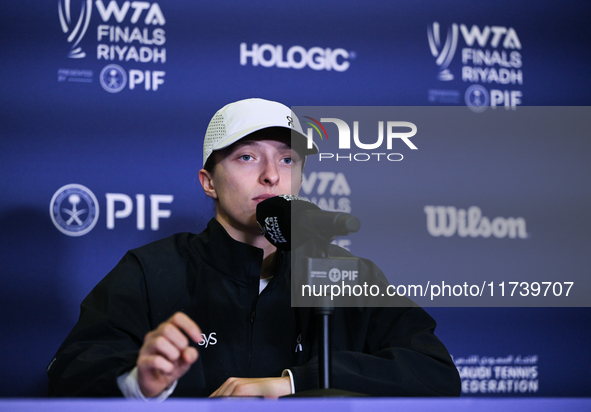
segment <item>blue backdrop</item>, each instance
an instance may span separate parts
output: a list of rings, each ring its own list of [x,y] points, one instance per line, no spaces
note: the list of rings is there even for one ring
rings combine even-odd
[[[0,4],[1,85],[0,90],[0,243],[0,322],[3,332],[0,342],[0,396],[44,396],[46,386],[45,367],[77,319],[79,302],[129,249],[180,231],[200,232],[213,214],[213,205],[203,194],[196,176],[202,162],[202,140],[210,117],[226,103],[248,97],[263,97],[294,106],[454,106],[473,117],[499,109],[517,113],[526,106],[589,106],[591,88],[589,47],[591,8],[586,2],[517,1],[389,2],[317,2],[229,1],[225,2],[25,0]],[[395,274],[423,276],[437,272],[506,274],[505,282],[521,279],[562,281],[589,274],[589,165],[586,155],[591,147],[584,133],[562,135],[558,130],[555,137],[474,135],[459,151],[453,140],[413,140],[420,150],[399,149],[406,159],[387,169],[381,164],[362,173],[338,169],[335,163],[309,163],[303,194],[327,209],[345,209],[364,215],[385,213],[388,204],[394,210],[379,238],[350,237],[342,245],[377,262],[393,282]],[[590,308],[432,308],[427,309],[438,321],[438,334],[451,352],[463,377],[463,396],[589,396],[591,384]],[[426,206],[467,210],[475,205],[487,218],[524,218],[527,236],[438,236],[428,229]],[[378,184],[368,196],[364,191],[367,181]],[[535,279],[538,272],[546,270],[556,277]]]

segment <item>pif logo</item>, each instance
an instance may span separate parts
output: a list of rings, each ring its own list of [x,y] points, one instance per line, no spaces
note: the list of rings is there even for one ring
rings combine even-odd
[[[129,85],[129,89],[133,90],[142,83],[146,91],[157,91],[160,85],[164,84],[165,71],[152,71],[148,70],[144,71],[135,69],[129,70],[129,76],[121,66],[114,64],[110,64],[105,66],[101,72],[99,78],[101,86],[107,91],[111,93],[117,93],[123,90],[128,83]]]
[[[98,221],[99,213],[99,206],[97,198],[92,191],[83,185],[75,184],[68,184],[57,190],[50,201],[50,214],[52,221],[58,230],[67,235],[76,237],[84,235],[92,230]]]
[[[54,194],[50,202],[50,217],[57,229],[68,236],[81,236],[86,234],[94,228],[99,219],[99,203],[93,192],[86,187],[79,184],[68,184],[58,189]],[[134,208],[132,197],[122,193],[106,193],[106,229],[115,229],[115,220],[129,218]],[[171,204],[174,199],[174,195],[165,195],[153,194],[149,196],[150,229],[157,232],[160,228],[160,220],[171,217],[171,210],[162,209],[162,204]],[[144,230],[146,226],[146,196],[142,194],[136,194],[136,224],[137,230]]]
[[[307,129],[307,147],[311,149],[314,143],[314,130],[318,133],[322,141],[325,137],[328,141],[328,132],[322,123],[332,123],[336,125],[338,130],[338,148],[341,150],[347,150],[351,149],[351,134],[353,137],[353,144],[359,149],[368,151],[379,149],[383,146],[385,140],[387,150],[393,150],[393,143],[395,139],[400,139],[406,146],[412,150],[418,150],[417,146],[409,139],[413,137],[417,134],[417,127],[414,123],[403,121],[378,121],[378,133],[377,140],[370,142],[365,142],[360,138],[359,127],[359,121],[353,121],[353,134],[348,123],[341,119],[337,118],[320,118],[320,122],[311,117],[303,116],[315,122],[304,122],[313,127]],[[319,153],[319,161],[326,159],[330,159],[356,161],[368,161],[372,159],[379,161],[384,158],[390,161],[399,161],[403,159],[403,155],[399,153],[371,153],[363,152],[361,153],[350,154],[345,155],[338,153]]]
[[[340,270],[337,268],[332,268],[328,274],[329,279],[334,283],[335,283],[341,280],[346,281],[356,281],[359,272],[356,270]]]

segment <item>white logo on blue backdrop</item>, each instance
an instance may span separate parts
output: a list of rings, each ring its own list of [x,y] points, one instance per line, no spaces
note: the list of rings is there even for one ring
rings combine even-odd
[[[434,22],[432,28],[428,26],[428,37],[430,49],[432,54],[436,59],[436,63],[439,67],[439,72],[437,78],[442,81],[449,81],[455,78],[448,68],[454,56],[458,42],[458,26],[454,23],[448,30],[445,43],[442,45],[440,33],[440,27],[438,22]]]
[[[500,216],[493,219],[483,215],[481,209],[476,206],[471,206],[467,210],[457,208],[453,206],[438,206],[428,205],[423,208],[427,218],[427,229],[430,235],[436,237],[442,236],[449,237],[456,235],[463,237],[470,237],[474,238],[479,237],[488,238],[492,236],[498,238],[525,239],[529,238],[526,228],[526,220],[522,217],[511,217],[505,218]]]
[[[482,112],[487,109],[490,103],[490,99],[489,92],[483,86],[479,85],[473,85],[468,87],[466,91],[464,96],[466,105],[473,111],[478,113]]]
[[[72,19],[71,6],[70,0],[59,0],[58,5],[58,9],[60,22],[63,33],[68,34],[67,41],[72,44],[68,57],[77,59],[86,57],[86,53],[78,46],[87,31],[91,16],[92,8],[92,1],[88,0],[82,1],[80,14],[76,22]]]
[[[99,213],[99,207],[97,199],[91,190],[79,184],[68,184],[57,190],[53,196],[50,203],[50,214],[52,221],[58,230],[69,236],[81,236],[86,234],[92,230],[98,221]]]
[[[115,93],[119,92],[124,88],[127,83],[127,75],[124,69],[118,65],[114,64],[109,64],[103,68],[101,72],[99,77],[102,87],[107,91],[111,93]]]

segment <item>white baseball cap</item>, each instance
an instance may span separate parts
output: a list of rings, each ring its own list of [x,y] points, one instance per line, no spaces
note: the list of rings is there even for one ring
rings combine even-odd
[[[307,136],[303,131],[298,118],[289,107],[277,102],[256,98],[251,98],[228,104],[218,111],[211,120],[206,131],[203,148],[203,163],[204,167],[213,151],[225,148],[252,133],[266,128],[277,127],[285,128],[297,132],[291,137],[301,136],[306,155],[318,153],[318,147],[314,141],[312,149],[307,149]]]

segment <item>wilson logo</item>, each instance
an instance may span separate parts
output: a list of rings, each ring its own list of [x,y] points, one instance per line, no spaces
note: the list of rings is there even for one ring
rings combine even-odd
[[[529,236],[526,231],[526,222],[523,217],[513,218],[497,217],[493,219],[483,216],[480,208],[476,206],[471,206],[468,210],[458,209],[452,206],[425,206],[424,211],[427,216],[427,229],[430,235],[436,237],[442,236],[446,237],[450,237],[456,234],[461,237],[482,237],[487,238],[493,236],[497,238],[516,238],[525,239]]]

